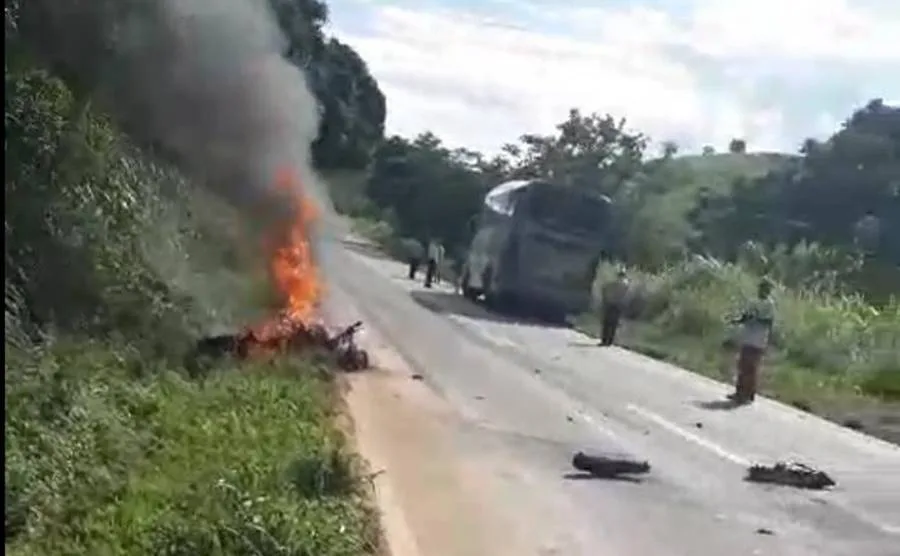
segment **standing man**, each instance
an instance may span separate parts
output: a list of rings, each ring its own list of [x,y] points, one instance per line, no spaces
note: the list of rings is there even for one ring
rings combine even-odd
[[[613,345],[618,327],[623,311],[630,284],[625,270],[620,268],[615,278],[604,286],[602,292],[602,323],[601,346],[609,346]]]
[[[411,245],[409,250],[408,259],[408,277],[410,280],[414,280],[417,272],[421,263],[422,251],[421,243],[416,242],[416,245]]]
[[[430,240],[428,244],[427,253],[427,261],[426,274],[424,286],[427,288],[431,288],[437,274],[438,267],[443,261],[443,257],[444,249],[442,245],[435,240]]]
[[[767,280],[763,279],[758,286],[756,299],[752,300],[738,318],[731,321],[741,326],[738,337],[739,343],[739,353],[737,363],[737,378],[735,388],[735,392],[727,397],[740,405],[754,401],[757,390],[759,368],[765,351],[768,346],[774,322],[775,306],[771,296],[772,284]]]

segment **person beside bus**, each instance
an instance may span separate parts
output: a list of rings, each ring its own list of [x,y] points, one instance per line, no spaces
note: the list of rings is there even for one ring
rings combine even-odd
[[[617,331],[624,309],[626,298],[630,288],[630,284],[625,269],[620,269],[613,280],[604,285],[602,292],[602,321],[601,346],[610,346],[614,344]]]
[[[775,310],[775,305],[771,295],[772,291],[772,283],[764,279],[759,283],[756,298],[749,303],[738,318],[733,320],[732,324],[740,325],[738,340],[739,344],[739,352],[737,360],[737,375],[734,392],[727,397],[731,400],[740,404],[753,402],[757,392],[758,376],[763,356],[768,346],[774,322]]]
[[[411,280],[415,280],[419,269],[423,264],[425,256],[425,243],[417,239],[410,238],[410,239],[404,241],[404,248],[407,254],[408,270],[408,278]]]
[[[410,252],[408,256],[408,278],[411,280],[415,280],[415,278],[421,263],[421,251],[416,252]]]
[[[434,240],[428,242],[427,255],[427,261],[425,281],[424,286],[430,289],[437,276],[439,265],[443,264],[444,248],[440,243]]]

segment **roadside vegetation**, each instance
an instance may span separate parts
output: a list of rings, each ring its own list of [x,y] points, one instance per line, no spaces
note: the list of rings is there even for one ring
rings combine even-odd
[[[269,311],[265,262],[248,233],[243,214],[191,181],[133,134],[125,134],[76,74],[50,55],[53,37],[44,37],[38,16],[52,16],[54,4],[34,0],[26,3],[8,2],[5,11],[5,395],[5,550],[14,555],[79,555],[84,554],[183,555],[279,554],[301,556],[354,556],[378,552],[380,534],[365,475],[341,427],[338,383],[328,360],[316,356],[239,364],[223,362],[201,377],[186,372],[184,355],[199,336],[235,330]],[[381,134],[383,98],[355,53],[321,35],[325,6],[316,2],[273,2],[281,18],[294,17],[294,43],[331,53],[315,60],[317,94],[328,99],[334,118],[327,123],[364,158]],[[354,76],[373,94],[352,100],[372,103],[373,121],[342,121],[346,99],[328,89],[328,76],[338,72]],[[333,169],[346,146],[326,133],[314,147],[322,168]],[[364,127],[348,136],[342,126]]]
[[[731,381],[732,363],[722,344],[729,331],[724,323],[763,275],[777,282],[778,319],[774,352],[767,360],[763,386],[766,394],[900,443],[900,162],[900,110],[875,99],[857,111],[826,141],[805,140],[797,153],[750,153],[745,141],[735,138],[721,154],[706,146],[702,154],[681,156],[675,143],[663,143],[660,154],[647,152],[648,138],[611,116],[571,112],[551,135],[525,135],[492,158],[464,149],[449,149],[431,132],[412,139],[389,137],[376,153],[372,172],[363,188],[365,195],[340,207],[359,222],[358,229],[402,259],[429,235],[443,242],[450,258],[464,257],[470,237],[469,221],[480,212],[482,196],[493,186],[509,178],[552,176],[564,186],[594,188],[612,197],[617,207],[612,245],[598,281],[622,264],[628,267],[637,287],[624,333],[624,343],[637,350],[721,380]],[[596,328],[596,314],[580,315],[577,323],[589,332]]]
[[[762,391],[796,407],[829,417],[843,424],[865,428],[878,435],[900,442],[898,403],[900,399],[898,326],[900,307],[896,302],[876,308],[857,293],[836,293],[811,288],[791,287],[780,281],[775,294],[778,304],[778,320],[772,345],[761,378]],[[732,382],[734,370],[734,352],[722,346],[730,329],[724,323],[754,291],[760,274],[748,270],[748,263],[728,263],[699,257],[675,264],[657,273],[632,269],[632,280],[637,284],[627,311],[630,321],[623,329],[623,345],[652,357],[665,360],[716,379]],[[590,332],[599,331],[599,317],[586,314],[579,319],[579,326]],[[612,276],[613,268],[606,264],[601,270],[601,280]]]

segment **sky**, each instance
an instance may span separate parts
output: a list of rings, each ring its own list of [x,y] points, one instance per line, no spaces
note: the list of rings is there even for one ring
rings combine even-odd
[[[675,141],[683,152],[696,152],[707,144],[724,150],[732,137],[745,138],[750,150],[795,152],[805,137],[827,138],[852,111],[874,98],[900,103],[900,0],[329,0],[331,33],[358,50],[387,98],[387,133],[411,136],[430,129],[452,147],[466,147],[492,153],[526,133],[550,134],[572,107],[626,118],[628,126],[649,136],[654,142]]]

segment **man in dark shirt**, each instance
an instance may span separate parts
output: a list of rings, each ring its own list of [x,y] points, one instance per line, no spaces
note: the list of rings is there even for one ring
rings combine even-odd
[[[611,346],[615,341],[615,337],[624,308],[625,302],[630,286],[625,269],[618,271],[616,278],[603,287],[602,296],[602,324],[601,345],[606,346]]]

